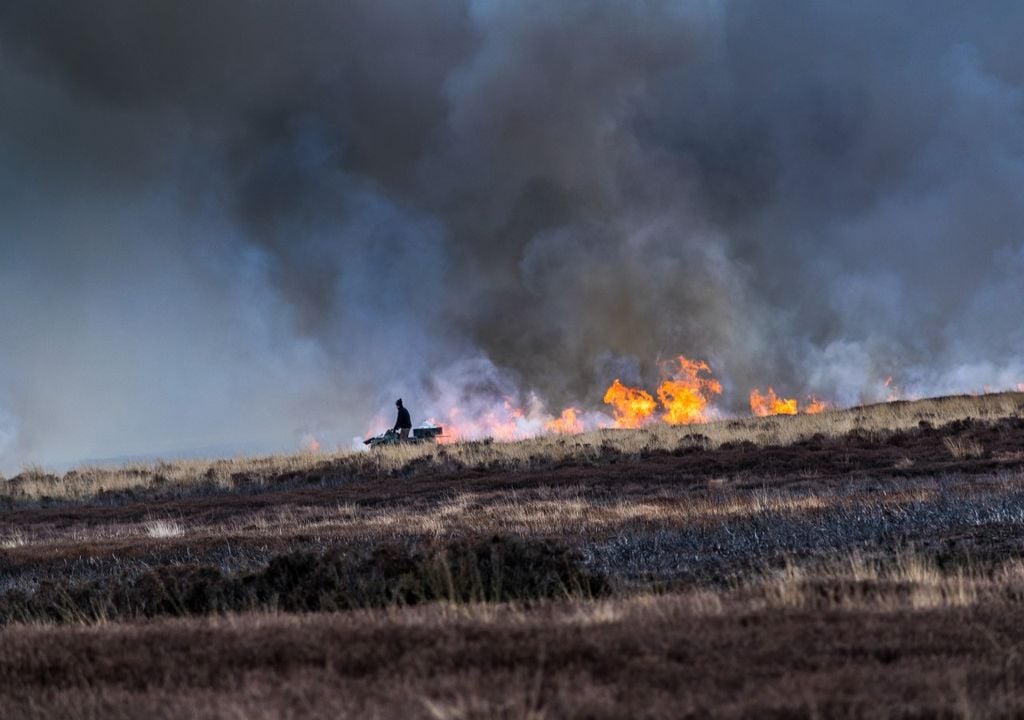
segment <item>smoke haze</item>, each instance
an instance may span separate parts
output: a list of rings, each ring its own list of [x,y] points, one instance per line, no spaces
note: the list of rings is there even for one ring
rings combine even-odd
[[[744,412],[750,387],[771,385],[792,396],[814,393],[841,404],[884,399],[889,375],[906,393],[923,395],[1012,387],[1024,379],[1024,44],[1024,6],[1016,2],[758,2],[750,0],[539,2],[369,0],[238,3],[39,0],[0,7],[0,472],[16,472],[22,465],[201,448],[292,448],[310,434],[344,446],[375,422],[390,423],[393,398],[404,396],[417,422],[456,403],[483,406],[509,396],[541,415],[571,404],[595,412],[611,379],[651,384],[661,364],[679,354],[707,360],[725,388],[718,405],[725,412]]]

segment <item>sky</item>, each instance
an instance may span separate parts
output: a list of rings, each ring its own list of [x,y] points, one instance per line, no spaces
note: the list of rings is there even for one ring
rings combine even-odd
[[[0,6],[0,473],[100,458],[298,449],[311,440],[336,448],[392,423],[394,398],[403,396],[415,419],[482,416],[510,401],[537,422],[570,405],[595,414],[612,379],[650,387],[679,354],[706,361],[723,385],[720,413],[744,413],[753,386],[845,405],[886,399],[888,377],[908,397],[1006,388],[1024,382],[1024,61],[1024,6],[1017,2],[722,0],[629,1],[357,0],[151,2],[41,0]]]

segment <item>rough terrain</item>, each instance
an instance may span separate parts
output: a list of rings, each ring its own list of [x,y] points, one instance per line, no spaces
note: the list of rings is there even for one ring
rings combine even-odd
[[[938,414],[933,401],[907,405],[892,429],[878,421],[882,408],[820,418],[769,418],[742,426],[599,432],[507,448],[485,443],[384,457],[316,456],[284,465],[240,464],[226,480],[199,469],[85,470],[91,483],[63,493],[79,476],[47,476],[40,469],[10,481],[0,518],[0,697],[7,717],[528,717],[902,717],[1018,715],[1024,709],[1021,614],[1024,609],[1024,395],[960,398]]]

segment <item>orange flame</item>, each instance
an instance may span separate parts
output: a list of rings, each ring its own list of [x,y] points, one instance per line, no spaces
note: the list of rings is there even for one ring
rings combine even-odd
[[[517,406],[512,398],[505,398],[503,402],[487,405],[479,404],[467,407],[453,406],[443,415],[430,417],[428,423],[443,426],[443,434],[436,439],[439,444],[446,444],[464,441],[490,439],[500,441],[520,440],[541,434],[545,429],[563,432],[583,432],[587,425],[586,419],[575,407],[563,411],[561,418],[554,418],[544,411],[543,407],[535,397],[531,396],[524,407]]]
[[[706,421],[705,410],[711,396],[722,392],[722,385],[710,375],[710,368],[706,362],[689,360],[683,356],[678,356],[679,370],[673,377],[662,382],[657,391],[659,400],[666,411],[662,418],[671,425],[690,424]]]
[[[808,399],[808,404],[803,411],[807,414],[818,414],[825,411],[829,408],[829,403],[812,395]]]
[[[777,397],[772,387],[768,387],[767,394],[762,395],[757,388],[750,391],[750,404],[752,412],[757,416],[780,415],[795,415],[798,411],[798,404],[796,398],[781,398]]]
[[[619,379],[615,379],[605,394],[603,402],[612,406],[616,428],[638,428],[647,421],[656,409],[656,403],[651,395],[642,389],[631,388],[621,383]]]
[[[443,429],[443,433],[435,440],[440,444],[449,444],[468,439],[474,435],[475,427],[471,420],[465,419],[462,410],[458,407],[452,407],[445,418],[439,419],[431,416],[427,422],[434,427],[440,425]]]
[[[558,433],[580,433],[584,431],[584,424],[579,417],[578,410],[572,406],[563,410],[558,418],[556,418],[546,423],[545,427],[548,431]]]

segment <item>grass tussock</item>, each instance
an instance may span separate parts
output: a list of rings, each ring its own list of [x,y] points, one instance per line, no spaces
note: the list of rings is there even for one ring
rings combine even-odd
[[[942,441],[952,457],[958,460],[981,457],[985,454],[984,449],[980,443],[973,439],[956,437],[946,437]]]
[[[28,539],[24,533],[15,530],[4,534],[0,534],[0,548],[11,549],[24,546],[28,544]]]
[[[180,524],[172,520],[159,519],[146,522],[144,526],[144,531],[147,536],[153,538],[169,538],[184,536],[184,530]]]

